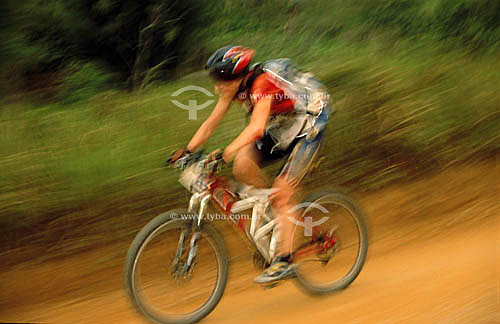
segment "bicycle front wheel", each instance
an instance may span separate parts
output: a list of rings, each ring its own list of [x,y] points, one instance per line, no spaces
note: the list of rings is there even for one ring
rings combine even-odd
[[[221,237],[213,227],[203,222],[197,232],[193,231],[192,220],[187,217],[180,219],[179,215],[189,215],[186,209],[178,209],[159,215],[146,225],[136,236],[128,252],[125,269],[125,284],[133,304],[140,313],[156,323],[169,324],[182,324],[195,323],[209,314],[215,307],[221,298],[227,283],[228,265],[227,255]],[[190,251],[196,253],[193,262],[188,262]],[[192,241],[196,241],[195,248]]]

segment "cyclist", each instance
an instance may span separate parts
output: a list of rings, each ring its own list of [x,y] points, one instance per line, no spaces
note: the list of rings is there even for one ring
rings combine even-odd
[[[286,162],[271,185],[279,190],[270,198],[273,213],[278,221],[279,239],[277,255],[270,266],[254,280],[259,284],[292,277],[295,273],[291,258],[293,222],[287,217],[297,217],[297,211],[290,212],[297,203],[294,199],[295,188],[308,171],[319,148],[324,126],[328,118],[329,108],[323,103],[319,114],[315,116],[312,124],[323,125],[315,130],[307,125],[307,112],[296,112],[297,99],[286,96],[287,92],[279,82],[280,76],[262,68],[262,64],[257,64],[250,68],[250,63],[254,54],[254,50],[240,46],[227,46],[218,50],[210,56],[205,67],[215,83],[215,90],[219,95],[218,102],[209,116],[196,132],[187,146],[174,152],[171,158],[172,162],[196,150],[206,142],[223,118],[232,103],[237,102],[247,107],[250,117],[249,125],[224,149],[223,158],[226,163],[233,161],[233,174],[237,181],[257,187],[268,187],[268,180],[261,169],[266,163],[287,157]]]

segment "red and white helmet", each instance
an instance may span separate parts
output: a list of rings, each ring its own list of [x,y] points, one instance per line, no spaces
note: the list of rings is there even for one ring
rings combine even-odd
[[[255,52],[253,49],[242,47],[244,46],[234,46],[230,45],[219,49],[210,56],[205,67],[213,78],[223,80],[232,80],[248,72],[250,62]]]

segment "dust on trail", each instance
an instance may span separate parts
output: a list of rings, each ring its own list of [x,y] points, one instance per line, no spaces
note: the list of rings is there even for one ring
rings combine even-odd
[[[264,322],[307,323],[323,321],[344,323],[500,323],[500,220],[500,173],[494,162],[450,169],[411,183],[395,185],[359,198],[367,214],[370,238],[369,254],[364,269],[354,283],[346,290],[321,298],[305,295],[290,281],[270,290],[264,290],[251,282],[257,272],[252,265],[250,250],[229,223],[217,224],[224,234],[232,261],[227,289],[221,302],[202,323],[249,323]],[[115,244],[40,265],[35,259],[3,271],[0,283],[0,322],[80,323],[140,323],[144,321],[130,305],[123,288],[122,272],[129,241]]]

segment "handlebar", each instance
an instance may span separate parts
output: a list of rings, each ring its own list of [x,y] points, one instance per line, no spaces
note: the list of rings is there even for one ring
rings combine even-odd
[[[172,163],[167,162],[169,166],[183,170],[196,163],[200,164],[207,172],[217,172],[221,166],[225,163],[223,157],[222,151],[218,149],[208,154],[204,154],[202,150],[187,154],[176,161]]]

